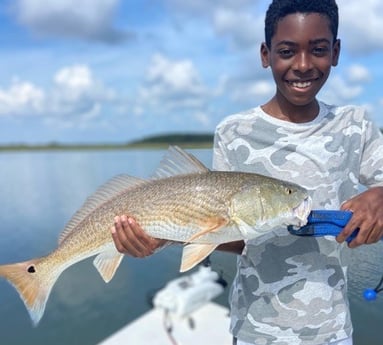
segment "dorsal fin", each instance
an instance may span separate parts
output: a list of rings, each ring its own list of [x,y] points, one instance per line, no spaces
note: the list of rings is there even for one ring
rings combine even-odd
[[[127,175],[119,175],[114,177],[97,189],[95,193],[88,197],[81,208],[75,213],[64,229],[59,238],[59,245],[64,240],[81,221],[102,204],[123,192],[130,188],[131,188],[148,181]]]
[[[181,175],[195,173],[204,173],[210,171],[207,167],[194,156],[192,154],[188,153],[177,146],[170,146],[167,152],[161,161],[159,166],[152,176],[153,179],[165,178],[177,175]]]

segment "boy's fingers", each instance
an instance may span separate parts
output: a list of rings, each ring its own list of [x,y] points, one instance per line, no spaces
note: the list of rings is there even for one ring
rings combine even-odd
[[[336,238],[336,239],[339,243],[343,243],[346,239],[350,237],[358,227],[357,222],[351,217],[350,221],[349,221],[340,233]]]
[[[126,253],[126,249],[123,245],[120,240],[115,226],[112,226],[111,229],[111,234],[116,248],[118,252],[122,253]]]
[[[112,236],[117,250],[122,253],[130,255],[134,257],[143,257],[151,255],[156,247],[154,240],[146,234],[133,218],[124,215],[120,217],[119,216],[115,217],[115,223],[111,230]]]
[[[352,217],[348,223],[337,237],[336,240],[341,243],[348,239],[357,229],[358,231],[357,236],[354,238],[352,240],[348,245],[351,249],[359,246],[363,244],[369,244],[377,242],[380,240],[382,234],[380,230],[373,224],[366,220],[362,221],[357,220],[356,218]]]

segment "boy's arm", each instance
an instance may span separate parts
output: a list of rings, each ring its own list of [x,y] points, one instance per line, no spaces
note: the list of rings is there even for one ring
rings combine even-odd
[[[236,241],[234,242],[224,243],[218,246],[216,249],[217,250],[225,252],[228,252],[240,255],[242,254],[245,245],[244,241]]]
[[[353,212],[351,219],[342,231],[337,237],[337,242],[343,242],[351,235],[356,228],[359,228],[359,232],[356,238],[350,242],[349,247],[354,248],[363,244],[370,244],[378,242],[383,236],[383,187],[373,187],[343,203],[341,207],[342,210],[348,210]]]

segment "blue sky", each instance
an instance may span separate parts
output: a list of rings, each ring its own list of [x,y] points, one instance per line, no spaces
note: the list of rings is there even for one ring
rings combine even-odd
[[[235,112],[247,109],[267,101],[275,93],[270,71],[260,67],[259,46],[263,39],[263,20],[269,1],[259,0],[63,0],[1,0],[0,5],[0,139],[0,143],[95,142],[126,142],[150,135],[174,132],[211,132],[220,119]],[[383,70],[383,3],[379,0],[338,0],[340,12],[340,37],[342,41],[342,52],[339,66],[335,68],[325,88],[321,91],[320,98],[328,103],[345,104],[352,103],[366,106],[377,124],[383,128],[383,94],[382,90]]]

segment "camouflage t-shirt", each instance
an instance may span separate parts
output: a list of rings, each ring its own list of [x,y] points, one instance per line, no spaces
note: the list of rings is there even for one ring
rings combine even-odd
[[[352,333],[346,282],[347,265],[346,254],[351,251],[347,246],[338,244],[333,237],[328,236],[320,238],[301,237],[290,235],[284,227],[247,242],[242,255],[238,257],[238,270],[231,289],[231,330],[234,336],[245,342],[261,345],[313,345],[326,343],[349,337]],[[297,183],[308,189],[313,201],[313,209],[339,209],[341,203],[358,193],[360,184],[369,187],[383,185],[383,138],[378,128],[371,123],[362,108],[353,106],[335,107],[320,103],[320,112],[313,121],[306,123],[292,123],[276,119],[268,115],[259,107],[226,118],[217,126],[214,146],[213,169],[254,172]]]

